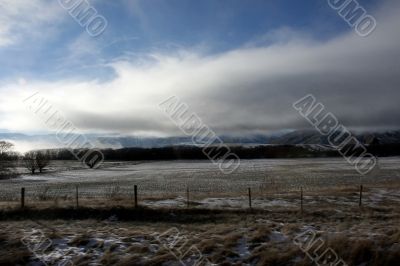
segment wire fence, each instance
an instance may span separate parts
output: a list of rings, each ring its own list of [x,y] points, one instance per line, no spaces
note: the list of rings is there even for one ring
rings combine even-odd
[[[302,209],[303,205],[312,206],[336,205],[349,206],[355,206],[363,204],[365,206],[378,206],[389,201],[400,203],[400,190],[392,188],[398,187],[398,183],[363,184],[362,186],[353,184],[345,184],[332,186],[316,187],[304,186],[300,184],[289,186],[280,182],[266,183],[237,182],[230,186],[219,183],[205,185],[185,182],[175,183],[156,183],[146,182],[128,183],[111,182],[107,184],[101,183],[69,183],[43,184],[10,184],[2,186],[0,190],[0,204],[7,206],[11,204],[18,206],[20,202],[23,207],[52,206],[86,206],[90,207],[101,206],[129,206],[138,205],[152,207],[163,207],[178,208],[182,207],[201,208],[255,208],[259,209],[286,208]]]
[[[250,196],[252,208],[292,207],[296,208],[300,205],[302,193],[304,204],[316,206],[326,204],[357,205],[360,192],[360,184],[364,186],[364,200],[366,205],[384,204],[385,201],[395,201],[399,200],[400,169],[398,165],[398,158],[386,158],[381,160],[376,170],[361,178],[352,168],[340,159],[331,159],[275,160],[261,160],[243,161],[241,167],[233,173],[225,176],[208,162],[105,162],[101,168],[89,170],[71,161],[53,161],[45,173],[33,175],[23,173],[19,179],[0,180],[0,209],[18,204],[21,199],[21,189],[25,188],[25,195],[26,206],[56,205],[61,206],[75,205],[77,197],[81,206],[126,205],[131,206],[135,200],[135,185],[137,188],[137,198],[140,205],[154,207],[230,208],[248,208]]]

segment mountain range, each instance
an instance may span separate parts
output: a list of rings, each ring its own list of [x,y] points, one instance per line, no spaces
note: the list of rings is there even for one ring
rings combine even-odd
[[[241,136],[224,135],[220,136],[221,140],[228,145],[256,146],[257,145],[316,145],[328,147],[329,145],[327,137],[322,135],[315,130],[293,130],[276,132],[270,134],[249,134]],[[171,146],[189,145],[193,145],[192,138],[187,136],[167,137],[146,137],[130,136],[110,135],[88,134],[84,136],[95,146],[99,148],[111,148],[115,149],[132,147],[143,148],[155,148]],[[5,132],[0,134],[0,140],[6,140],[14,143],[17,151],[26,151],[32,149],[63,148],[57,139],[55,134],[46,134],[30,135],[18,133]],[[361,143],[368,144],[373,140],[381,144],[396,144],[400,143],[400,130],[394,130],[390,131],[352,133]]]

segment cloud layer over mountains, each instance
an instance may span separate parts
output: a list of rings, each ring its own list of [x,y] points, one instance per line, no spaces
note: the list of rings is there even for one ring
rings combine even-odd
[[[249,45],[218,54],[206,54],[190,49],[180,49],[174,52],[145,54],[134,58],[119,58],[106,63],[109,70],[114,72],[114,78],[105,80],[101,78],[90,80],[67,79],[51,80],[30,78],[0,83],[0,127],[13,131],[46,131],[45,124],[24,105],[23,100],[37,91],[47,99],[83,132],[111,132],[125,134],[165,136],[170,135],[180,135],[179,131],[158,107],[160,102],[173,95],[177,96],[211,128],[221,134],[229,133],[262,132],[286,129],[300,129],[309,127],[306,122],[292,107],[292,103],[310,92],[348,128],[377,129],[398,128],[400,124],[399,86],[400,82],[400,3],[396,1],[387,1],[379,10],[371,10],[378,23],[377,29],[369,37],[361,38],[350,29],[346,34],[324,41],[312,39],[309,34],[279,28],[270,35],[274,42],[263,45]],[[0,28],[0,45],[14,40],[5,38],[6,30]],[[281,40],[282,32],[285,38]]]

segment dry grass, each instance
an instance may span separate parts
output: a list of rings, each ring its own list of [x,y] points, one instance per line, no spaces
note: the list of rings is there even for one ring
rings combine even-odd
[[[28,262],[32,255],[27,248],[22,245],[18,238],[13,237],[13,236],[6,232],[0,232],[0,266],[18,265],[22,265]]]
[[[149,247],[139,243],[134,243],[129,247],[128,252],[130,254],[145,254],[149,252],[150,251]]]
[[[266,266],[293,265],[294,259],[300,256],[304,256],[299,250],[293,247],[289,247],[284,250],[273,247],[269,247],[261,246],[262,247],[255,249],[251,257],[247,260],[249,263],[253,263],[255,265]]]
[[[91,237],[86,233],[82,234],[80,234],[75,236],[69,243],[70,245],[77,246],[83,246],[87,245],[90,241],[90,239]]]
[[[291,241],[302,230],[303,226],[312,224],[318,227],[320,237],[326,241],[325,247],[331,247],[349,265],[359,265],[365,263],[369,265],[398,265],[400,254],[398,219],[384,222],[366,217],[360,221],[360,217],[350,218],[343,222],[332,221],[325,216],[321,216],[316,219],[306,218],[299,218],[284,222],[284,214],[272,214],[250,213],[246,214],[247,220],[241,214],[231,213],[223,221],[199,223],[201,224],[179,223],[117,222],[86,220],[74,221],[66,223],[60,220],[48,221],[41,221],[57,231],[57,237],[74,236],[69,243],[72,246],[85,246],[93,239],[97,239],[97,243],[90,248],[103,252],[97,261],[102,265],[161,265],[168,261],[176,261],[175,257],[165,248],[155,250],[150,246],[158,244],[154,236],[155,231],[160,233],[172,227],[178,227],[182,235],[189,239],[188,247],[194,244],[211,261],[220,265],[294,265],[298,266],[312,265],[312,261]],[[0,243],[3,249],[0,254],[1,260],[0,265],[11,265],[22,264],[33,256],[21,247],[17,234],[11,242],[10,235],[7,231],[0,231]],[[74,256],[74,265],[87,265],[93,261],[93,256]],[[32,228],[33,224],[22,222],[7,222],[18,231],[25,228]],[[105,247],[104,240],[110,238],[118,238],[127,249],[121,250],[121,244],[114,243]],[[240,254],[239,246],[245,241],[249,255]],[[281,241],[271,237],[272,232],[279,232],[286,238]],[[46,235],[52,236],[52,230],[44,228]],[[368,238],[371,232],[378,235],[373,238]],[[35,223],[35,228],[40,225]],[[333,229],[334,234],[330,233]]]
[[[371,239],[350,239],[344,235],[339,236],[329,241],[329,246],[335,250],[349,265],[369,265],[373,266],[384,265],[397,265],[400,261],[400,247],[398,244],[393,246],[389,243],[391,242],[390,238],[385,239],[382,241],[377,242]]]
[[[16,248],[12,249],[4,249],[0,250],[0,264],[1,266],[20,265],[26,265],[29,260],[31,259],[32,255],[27,249],[21,248]]]
[[[251,234],[249,238],[249,241],[252,243],[263,243],[267,241],[268,241],[270,235],[272,230],[267,226],[257,226],[257,227]]]
[[[298,208],[278,208],[261,210],[257,209],[219,210],[196,208],[162,208],[158,209],[144,208],[135,209],[131,200],[114,197],[102,205],[100,200],[81,199],[80,203],[82,207],[76,210],[71,202],[68,208],[62,200],[58,202],[58,207],[54,207],[54,201],[42,201],[23,211],[11,206],[0,211],[0,265],[24,265],[33,260],[33,255],[21,243],[22,232],[32,228],[41,228],[50,239],[69,239],[68,246],[83,248],[90,246],[86,252],[95,249],[95,253],[74,256],[74,265],[87,265],[93,263],[104,265],[161,265],[169,261],[171,266],[176,259],[171,252],[157,242],[155,236],[175,226],[189,241],[186,246],[195,245],[209,260],[220,265],[294,265],[298,266],[313,265],[312,261],[293,243],[293,239],[307,228],[314,228],[325,242],[325,248],[331,247],[348,265],[400,265],[400,207],[398,202],[383,198],[378,204],[368,205],[359,208],[357,204],[357,187],[341,187],[336,190],[324,190],[324,192],[305,192],[306,196],[320,195],[324,193],[332,197],[343,197],[349,200],[349,204],[335,204],[327,202],[311,204],[311,199],[305,202],[304,214],[300,214]],[[284,198],[298,200],[298,193],[288,193]],[[371,190],[364,190],[366,200],[370,196]],[[111,239],[118,239],[110,244],[105,243]],[[28,219],[36,219],[41,221],[32,222]],[[191,200],[196,201],[195,196]]]

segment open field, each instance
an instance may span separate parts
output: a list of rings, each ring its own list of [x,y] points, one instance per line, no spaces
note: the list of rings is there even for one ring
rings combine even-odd
[[[316,256],[309,256],[331,248],[337,258],[343,260],[344,265],[398,265],[400,258],[400,158],[381,158],[377,170],[360,179],[356,171],[341,158],[329,159],[261,160],[243,161],[239,170],[231,175],[222,175],[217,167],[206,161],[194,162],[108,162],[96,170],[85,169],[75,162],[54,162],[47,173],[33,176],[25,175],[18,179],[0,181],[1,200],[0,205],[0,265],[196,265],[197,259],[220,265],[318,265],[323,265]],[[305,253],[296,242],[299,236],[312,231],[323,244],[319,250],[314,246]],[[26,210],[19,209],[20,187],[26,187]],[[133,191],[134,184],[139,188],[139,208],[134,208]],[[361,207],[359,207],[359,188],[361,180],[364,187]],[[252,192],[252,209],[249,208],[248,187]],[[79,189],[79,208],[76,209],[76,185]],[[302,213],[301,211],[300,188],[304,192]],[[170,232],[180,235],[179,239],[169,236]],[[189,202],[186,194],[189,187]]]
[[[165,206],[178,207],[182,205],[186,206],[187,196],[187,189],[190,193],[189,198],[203,207],[220,207],[224,205],[240,206],[247,201],[248,188],[251,188],[254,201],[254,207],[266,207],[273,205],[285,204],[285,197],[297,198],[301,187],[304,191],[305,197],[319,195],[325,200],[333,202],[337,191],[358,192],[358,186],[362,183],[371,194],[366,200],[373,204],[383,196],[392,197],[397,201],[398,193],[384,190],[400,182],[400,158],[393,157],[389,158],[381,158],[375,170],[361,179],[359,174],[342,158],[310,159],[258,160],[252,160],[242,161],[239,169],[230,175],[225,175],[220,172],[217,166],[207,161],[149,162],[105,162],[100,169],[85,169],[76,161],[53,161],[47,173],[34,175],[24,174],[18,179],[0,181],[0,201],[18,201],[20,197],[20,191],[22,187],[26,187],[26,196],[28,201],[49,201],[67,202],[75,199],[77,185],[79,189],[79,198],[92,200],[99,199],[119,199],[123,201],[131,202],[133,197],[134,185],[138,186],[140,200],[142,204],[150,206]],[[261,201],[257,199],[269,199],[274,201]],[[328,191],[336,191],[330,195]]]

